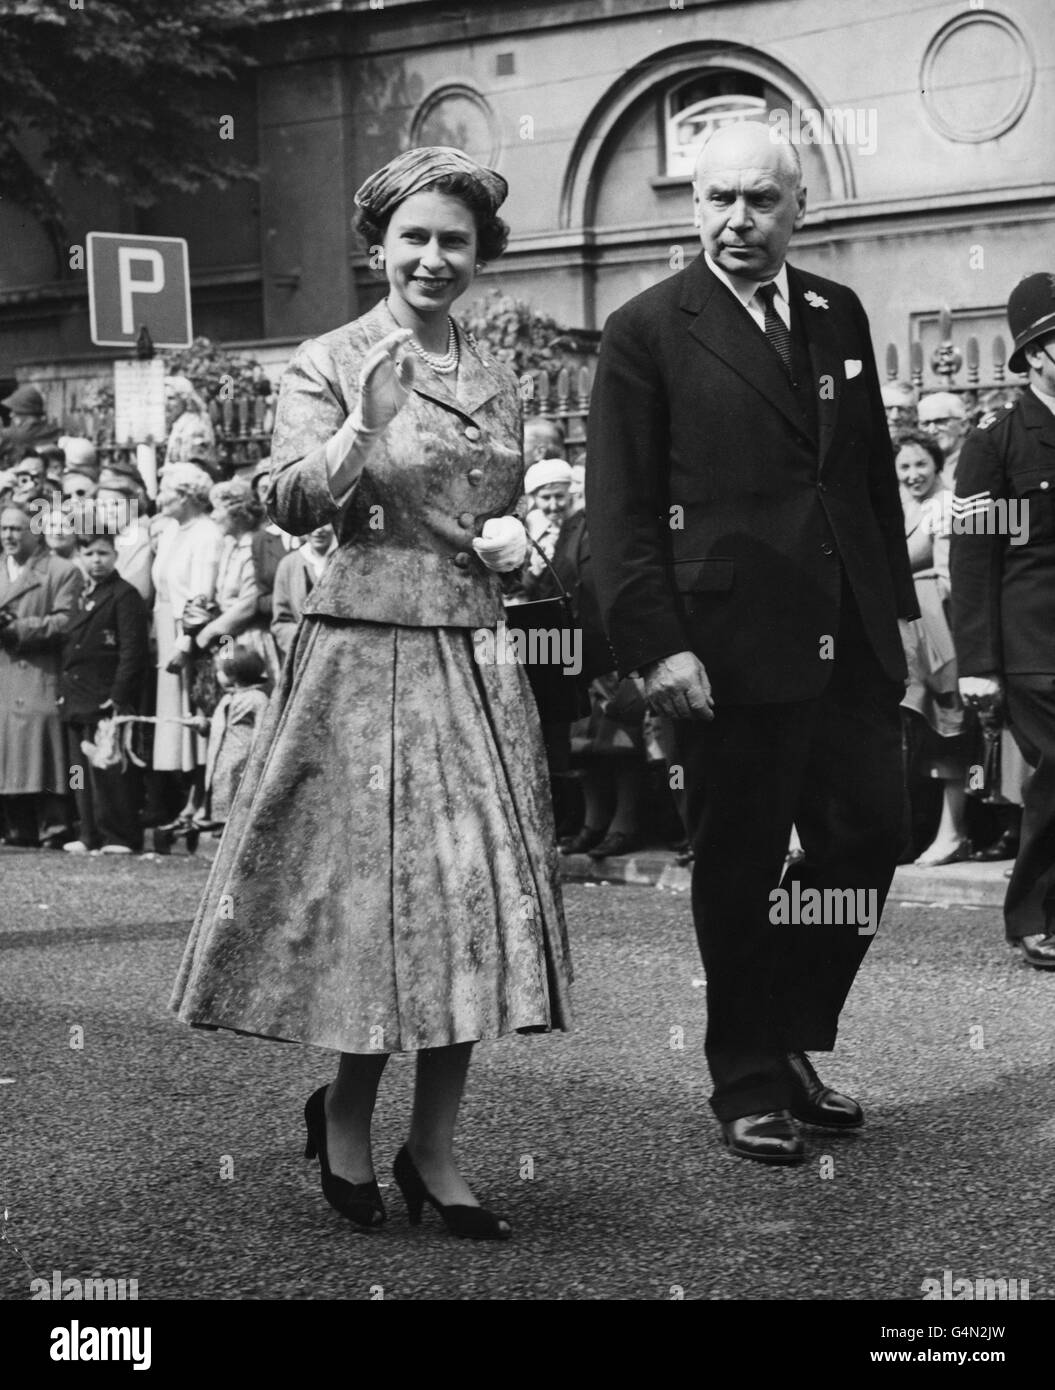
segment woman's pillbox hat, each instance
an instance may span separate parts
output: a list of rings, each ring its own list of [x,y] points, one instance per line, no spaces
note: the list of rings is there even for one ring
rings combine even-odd
[[[397,206],[414,194],[425,189],[446,176],[460,174],[468,175],[479,184],[494,214],[508,196],[508,184],[501,175],[476,163],[461,151],[453,147],[433,146],[413,148],[398,156],[367,178],[354,195],[355,205],[380,222],[384,222]]]

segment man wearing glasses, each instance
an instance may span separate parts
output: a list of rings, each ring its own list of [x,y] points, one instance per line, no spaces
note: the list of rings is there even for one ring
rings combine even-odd
[[[46,472],[46,461],[39,454],[27,453],[15,466],[12,472],[14,483],[14,492],[12,500],[18,505],[34,509],[33,504],[46,500],[49,495]]]
[[[919,401],[918,412],[919,427],[924,431],[933,436],[941,449],[944,459],[942,478],[947,487],[954,490],[956,469],[963,442],[969,427],[966,409],[961,398],[954,393],[938,391],[927,394]]]
[[[1020,846],[1004,904],[1006,937],[1035,969],[1055,970],[1055,642],[1055,366],[1055,273],[1028,276],[1012,292],[1006,310],[1015,348],[1008,362],[1012,372],[1028,374],[1028,385],[1012,408],[990,411],[964,441],[957,470],[951,555],[953,636],[960,671],[959,688],[965,702],[985,709],[1004,704],[1012,734],[1034,773],[1026,788]],[[1017,513],[1015,528],[989,524],[1014,505]]]

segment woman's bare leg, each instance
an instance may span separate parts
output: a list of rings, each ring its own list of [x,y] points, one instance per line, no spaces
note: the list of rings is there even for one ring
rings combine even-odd
[[[354,1054],[342,1053],[337,1076],[327,1090],[325,1101],[327,1129],[327,1149],[331,1171],[350,1182],[357,1184],[370,1181],[375,1177],[371,1147],[371,1124],[379,1084],[389,1054]]]
[[[478,1202],[456,1167],[453,1149],[455,1128],[465,1085],[473,1044],[465,1043],[423,1050],[418,1053],[413,1110],[407,1148],[427,1188],[441,1205],[479,1206]]]
[[[953,852],[967,840],[966,821],[966,795],[962,778],[943,780],[943,798],[940,824],[931,845],[919,857],[915,863],[925,865]]]

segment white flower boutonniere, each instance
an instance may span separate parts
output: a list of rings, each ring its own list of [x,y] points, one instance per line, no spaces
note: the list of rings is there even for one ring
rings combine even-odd
[[[804,291],[804,297],[811,307],[817,309],[829,309],[828,300],[811,290]]]

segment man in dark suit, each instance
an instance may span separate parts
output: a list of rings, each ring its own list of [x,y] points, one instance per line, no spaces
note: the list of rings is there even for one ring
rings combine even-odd
[[[652,708],[675,719],[694,849],[693,911],[708,984],[707,1056],[715,1088],[711,1103],[731,1153],[768,1162],[801,1163],[805,1151],[797,1121],[847,1129],[863,1122],[859,1105],[822,1084],[806,1054],[833,1049],[841,1009],[877,923],[905,832],[899,710],[906,672],[896,618],[917,615],[889,438],[865,312],[850,289],[785,265],[785,250],[806,209],[798,153],[765,125],[747,122],[717,131],[700,152],[693,195],[704,253],[688,267],[615,311],[605,327],[590,413],[586,509],[602,614],[622,672],[639,674]],[[792,823],[797,827],[806,857],[781,877]]]
[[[1034,772],[1026,787],[1020,846],[1009,884],[1004,909],[1006,936],[1037,970],[1055,970],[1055,576],[1055,273],[1037,273],[1025,278],[1010,295],[1007,314],[1015,345],[1008,364],[1013,372],[1029,372],[1029,387],[1011,408],[988,412],[963,444],[957,471],[950,556],[953,628],[963,699],[970,704],[992,707],[1004,703],[1013,736]]]

